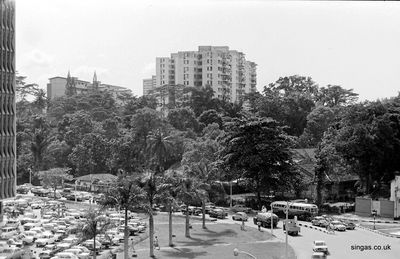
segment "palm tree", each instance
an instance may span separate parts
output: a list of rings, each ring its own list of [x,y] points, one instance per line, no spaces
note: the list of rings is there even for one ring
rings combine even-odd
[[[196,194],[197,198],[201,200],[202,208],[202,228],[206,230],[205,219],[205,204],[208,199],[208,194],[213,184],[216,180],[216,168],[213,163],[209,164],[201,159],[198,163],[193,163],[189,166],[184,166],[186,173],[187,171],[188,176],[196,179],[197,186],[195,194]]]
[[[169,224],[169,246],[172,247],[174,246],[172,238],[172,218],[173,208],[177,206],[177,200],[179,189],[179,183],[180,175],[174,170],[167,170],[164,175],[162,180],[163,180],[164,187],[167,191],[162,201],[167,207],[168,208]]]
[[[136,183],[136,179],[131,176],[121,176],[118,181],[114,188],[112,188],[112,191],[106,192],[105,199],[102,204],[105,207],[117,207],[124,210],[124,258],[128,259],[128,243],[129,239],[128,226],[128,210],[132,210],[134,208],[140,207],[141,203],[143,199],[143,194],[142,190],[138,187]]]
[[[148,138],[148,144],[147,146],[148,150],[148,154],[154,158],[155,158],[157,166],[156,173],[160,174],[164,172],[165,168],[169,155],[173,148],[173,138],[165,133],[159,128],[150,134]]]
[[[198,183],[195,178],[190,176],[183,172],[180,172],[179,178],[178,193],[178,198],[185,203],[186,207],[186,213],[185,232],[185,236],[189,238],[190,238],[190,223],[189,210],[188,208],[189,204],[198,199],[199,195],[198,190]]]
[[[169,187],[170,186],[162,183],[162,177],[157,174],[153,171],[147,169],[140,177],[136,178],[137,183],[138,187],[142,190],[143,194],[143,201],[141,206],[146,212],[149,216],[149,223],[150,253],[150,257],[154,257],[154,214],[153,207],[157,201],[161,201],[164,197],[168,190]]]
[[[102,215],[102,211],[90,209],[86,214],[85,217],[85,221],[83,224],[82,230],[83,236],[85,239],[89,239],[93,238],[93,259],[96,259],[96,236],[106,231],[110,224],[110,222],[106,216]]]

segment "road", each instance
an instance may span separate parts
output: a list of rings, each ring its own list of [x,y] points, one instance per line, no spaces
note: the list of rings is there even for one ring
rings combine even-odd
[[[387,237],[382,235],[358,228],[354,230],[348,230],[344,232],[337,232],[333,235],[316,230],[304,227],[301,227],[301,232],[299,236],[288,236],[288,243],[295,251],[298,259],[309,259],[312,255],[312,244],[314,240],[324,240],[327,244],[330,252],[329,259],[376,259],[385,258],[392,259],[399,258],[400,252],[400,238],[395,238]],[[280,221],[277,228],[274,229],[273,233],[276,237],[278,239],[285,242],[285,234],[282,229],[282,221]],[[251,217],[247,223],[246,221],[246,227],[252,227],[257,228],[257,226],[253,224]],[[230,219],[225,219],[223,222],[237,224],[241,224]],[[262,231],[270,231],[270,229],[263,228]],[[375,246],[377,250],[373,250]]]

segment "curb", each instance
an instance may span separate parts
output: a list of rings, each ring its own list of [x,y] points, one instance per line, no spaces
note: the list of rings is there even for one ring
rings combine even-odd
[[[385,236],[393,238],[400,238],[400,236],[390,234],[382,232],[378,231],[380,230],[375,230],[361,226],[360,224],[358,227],[359,228],[372,232]]]
[[[341,220],[345,220],[359,222],[367,222],[374,223],[372,222],[379,223],[396,224],[400,224],[400,222],[398,221],[390,221],[374,220],[376,221],[372,220],[360,219],[353,218],[349,218],[338,216],[334,216],[334,218],[341,219]]]
[[[315,227],[311,225],[300,223],[297,224],[300,226],[301,226],[316,230],[323,232],[327,234],[333,235],[334,234],[333,230],[332,232],[321,228]]]

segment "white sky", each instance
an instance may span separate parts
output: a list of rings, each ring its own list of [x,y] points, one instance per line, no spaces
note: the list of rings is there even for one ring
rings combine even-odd
[[[317,2],[229,1],[225,0],[207,1],[166,1],[90,0],[16,0],[17,50],[17,69],[20,75],[26,75],[28,83],[37,83],[44,89],[50,77],[67,75],[68,70],[79,79],[91,81],[95,69],[99,80],[105,83],[129,87],[137,97],[142,95],[142,80],[155,74],[155,57],[168,56],[173,52],[197,49],[199,45],[224,45],[245,53],[247,59],[257,63],[258,91],[262,90],[263,86],[275,81],[281,76],[298,75],[310,76],[321,86],[336,84],[360,94],[360,99],[373,100],[397,95],[400,90],[399,82],[400,68],[400,2]]]

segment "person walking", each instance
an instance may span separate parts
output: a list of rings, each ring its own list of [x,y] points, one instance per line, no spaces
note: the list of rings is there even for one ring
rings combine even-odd
[[[241,230],[244,231],[245,229],[245,222],[243,217],[242,219]]]
[[[160,249],[159,242],[157,236],[155,236],[154,239],[154,247],[158,249],[159,251]]]
[[[259,221],[257,222],[258,230],[261,231],[261,222]]]

